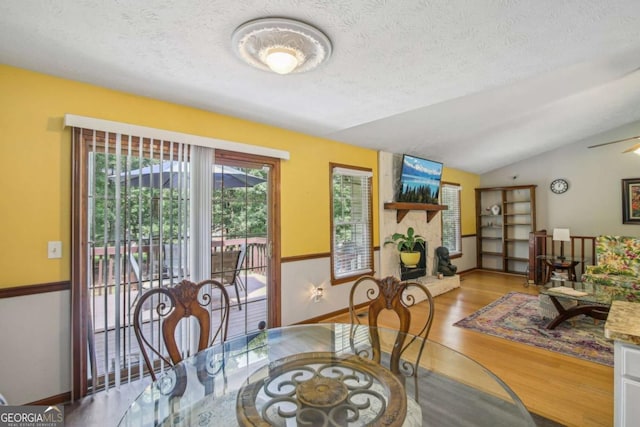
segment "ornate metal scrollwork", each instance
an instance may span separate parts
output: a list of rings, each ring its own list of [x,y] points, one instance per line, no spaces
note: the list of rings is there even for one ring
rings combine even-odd
[[[338,356],[333,353],[305,353],[285,358],[269,365],[266,378],[246,385],[239,391],[237,405],[240,425],[287,425],[289,420],[294,420],[299,425],[341,427],[347,424],[354,425],[393,426],[402,425],[406,412],[406,396],[402,385],[395,375],[382,366],[356,356]]]

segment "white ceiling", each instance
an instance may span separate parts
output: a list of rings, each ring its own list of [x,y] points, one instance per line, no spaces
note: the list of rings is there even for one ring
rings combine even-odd
[[[480,173],[640,120],[640,0],[443,0],[437,1],[393,0],[181,0],[1,0],[0,5],[0,62],[6,64],[260,122],[357,145],[399,153],[408,153],[444,162],[445,166]],[[235,56],[229,43],[234,28],[247,21],[270,16],[297,18],[321,29],[332,41],[334,51],[328,62],[312,72],[282,76],[250,68]]]

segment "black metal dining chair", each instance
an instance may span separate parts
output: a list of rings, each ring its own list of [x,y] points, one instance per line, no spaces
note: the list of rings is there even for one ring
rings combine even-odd
[[[361,318],[366,316],[369,329],[371,348],[371,355],[367,350],[361,351],[356,351],[359,355],[367,357],[380,364],[384,350],[389,354],[389,369],[404,382],[405,377],[414,377],[415,398],[418,402],[418,368],[433,320],[434,314],[434,300],[429,290],[423,285],[417,282],[402,282],[396,278],[391,276],[381,279],[370,276],[366,276],[357,280],[352,287],[349,298],[350,321],[353,326],[362,324]],[[378,330],[379,318],[393,313],[398,317],[394,320],[393,315],[387,318],[385,323],[398,321],[397,334],[391,349],[382,349]],[[352,328],[350,339],[352,347],[357,348],[355,334],[358,328]],[[417,316],[417,308],[413,314],[411,308],[421,304],[419,312],[424,315]]]
[[[244,260],[245,253],[245,249],[240,250],[233,250],[212,252],[211,259],[211,274],[212,278],[218,280],[225,286],[233,286],[235,290],[237,303],[239,310],[241,310],[242,306],[239,293],[240,272],[241,266]]]

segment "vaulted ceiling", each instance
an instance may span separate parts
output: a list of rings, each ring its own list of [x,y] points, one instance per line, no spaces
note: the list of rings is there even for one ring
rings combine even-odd
[[[444,162],[447,166],[479,174],[640,120],[640,3],[636,0],[481,0],[418,1],[414,0],[272,0],[133,0],[3,0],[0,4],[0,62],[40,72],[265,123],[351,144],[400,153],[408,153]],[[333,52],[328,62],[311,72],[282,76],[251,68],[234,56],[230,41],[233,30],[244,22],[261,17],[290,17],[318,26],[332,41]]]

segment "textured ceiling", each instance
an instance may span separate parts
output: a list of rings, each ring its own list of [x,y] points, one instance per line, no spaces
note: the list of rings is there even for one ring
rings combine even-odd
[[[446,0],[436,1],[334,0],[328,1],[172,0],[1,0],[0,5],[0,63],[262,122],[352,144],[399,153],[409,153],[444,162],[445,166],[480,173],[640,120],[640,2],[636,0],[511,0]],[[235,57],[229,43],[234,28],[249,20],[272,16],[296,18],[320,28],[332,41],[334,50],[329,62],[312,72],[282,76],[250,68]]]

